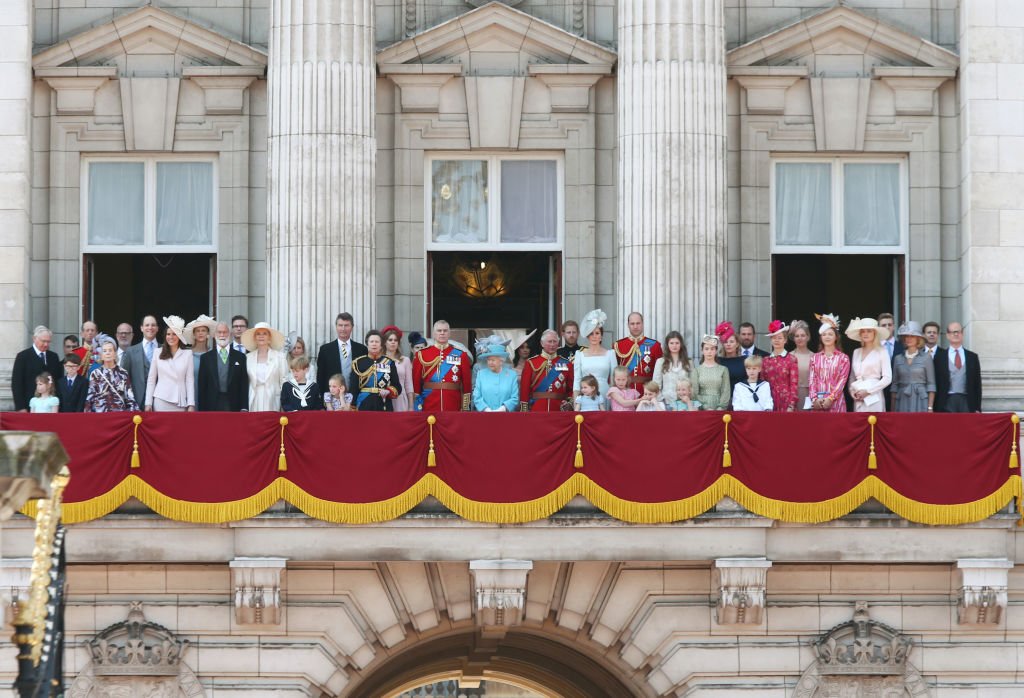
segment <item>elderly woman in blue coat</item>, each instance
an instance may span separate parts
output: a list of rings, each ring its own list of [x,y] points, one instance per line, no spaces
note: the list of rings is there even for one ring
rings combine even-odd
[[[518,407],[519,395],[518,376],[515,371],[505,365],[508,341],[502,341],[498,336],[492,336],[477,343],[478,359],[486,362],[486,368],[481,369],[474,378],[472,398],[475,411],[483,412],[513,412]]]

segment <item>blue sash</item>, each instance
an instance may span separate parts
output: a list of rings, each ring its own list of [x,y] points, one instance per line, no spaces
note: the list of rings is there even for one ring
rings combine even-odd
[[[372,384],[368,382],[367,385],[379,389],[379,381],[383,374],[380,368],[380,364],[374,361],[374,371],[372,379]],[[356,396],[355,403],[357,409],[371,395],[376,393],[363,392],[361,388],[359,395]]]
[[[454,364],[448,363],[447,359],[453,357],[457,359],[462,356],[462,352],[453,346],[451,353],[446,357],[442,356],[441,360],[437,367],[434,369],[437,375],[436,379],[429,382],[443,382],[445,378],[451,370]],[[425,400],[428,395],[433,392],[432,389],[426,389],[415,398],[414,407],[414,411],[422,411]]]
[[[645,339],[645,340],[637,344],[637,351],[633,353],[628,364],[626,366],[631,375],[639,375],[636,371],[645,353],[643,349],[647,349],[653,345],[653,340],[649,339]]]
[[[534,392],[550,392],[550,388],[560,375],[564,375],[565,372],[556,370],[560,366],[566,366],[568,362],[564,359],[560,357],[556,357],[551,363],[551,365],[546,374],[531,390],[531,394]],[[531,405],[535,401],[531,399],[530,401]]]

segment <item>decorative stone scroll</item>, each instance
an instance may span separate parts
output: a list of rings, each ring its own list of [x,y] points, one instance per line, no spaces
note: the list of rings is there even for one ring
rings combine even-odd
[[[469,562],[475,590],[475,609],[477,624],[486,627],[509,627],[517,625],[521,622],[525,605],[526,586],[528,573],[533,567],[532,561],[518,560],[474,560]]]
[[[757,625],[761,623],[765,604],[767,571],[773,563],[765,558],[724,558],[715,561],[720,581],[719,587],[720,593],[716,613],[719,625]]]
[[[234,595],[235,617],[237,624],[247,625],[252,624],[263,625],[280,623],[281,595],[281,575],[286,566],[286,558],[236,558],[230,562]]]
[[[1000,623],[1007,605],[1008,572],[1014,565],[1007,559],[958,559],[957,567],[961,581],[958,594],[958,624],[970,626],[994,626]]]

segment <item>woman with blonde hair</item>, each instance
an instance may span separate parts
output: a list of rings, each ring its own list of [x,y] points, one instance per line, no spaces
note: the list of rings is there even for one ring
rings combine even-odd
[[[796,357],[798,368],[798,377],[797,400],[795,407],[796,411],[809,410],[809,377],[810,363],[813,353],[809,347],[811,332],[808,323],[802,320],[793,320],[789,326],[789,339],[793,342],[794,348],[790,353]]]
[[[848,390],[854,401],[854,412],[885,412],[884,389],[890,385],[892,378],[891,365],[888,354],[881,342],[888,338],[890,332],[885,328],[880,326],[875,318],[855,318],[846,329],[846,336],[861,342],[861,347],[854,350],[853,355]]]
[[[905,352],[901,355],[894,356],[891,390],[892,412],[933,412],[936,385],[933,361],[927,351],[923,350],[924,338],[920,324],[914,321],[909,321],[899,327],[897,334],[905,346]]]
[[[276,412],[281,410],[280,400],[282,387],[289,375],[289,371],[284,350],[285,336],[265,322],[261,322],[244,332],[240,340],[246,349],[246,366],[249,379],[249,412],[267,411]]]

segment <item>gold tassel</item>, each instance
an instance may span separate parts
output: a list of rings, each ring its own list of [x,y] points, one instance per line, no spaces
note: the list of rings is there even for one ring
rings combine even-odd
[[[1018,427],[1020,420],[1018,415],[1014,414],[1011,417],[1013,435],[1011,445],[1011,452],[1009,460],[1009,469],[1019,469],[1019,458],[1017,450],[1018,436]]]
[[[870,426],[870,448],[868,462],[868,470],[877,470],[877,459],[875,451],[874,434],[877,420],[876,416],[872,415],[868,417],[868,422]]]
[[[732,465],[732,460],[729,448],[728,435],[729,422],[730,423],[732,419],[731,414],[727,414],[723,415],[722,420],[724,424],[724,447],[722,463],[722,468],[730,468]]]
[[[133,450],[130,463],[130,468],[135,469],[140,468],[140,460],[138,438],[138,432],[139,426],[143,420],[141,415],[135,414],[132,419],[133,425]]]
[[[284,439],[285,429],[289,422],[288,417],[282,416],[279,421],[281,427],[280,434],[280,450],[278,464],[278,471],[287,471],[287,463],[285,451],[285,443]]]
[[[426,419],[429,427],[429,447],[427,459],[427,467],[432,468],[436,467],[436,459],[433,436],[433,427],[437,420],[434,415],[431,415]]]
[[[574,468],[579,469],[583,468],[584,463],[583,460],[583,456],[581,448],[581,426],[584,420],[582,415],[577,414],[575,417],[575,422],[577,426],[577,439],[576,450],[574,460]]]

